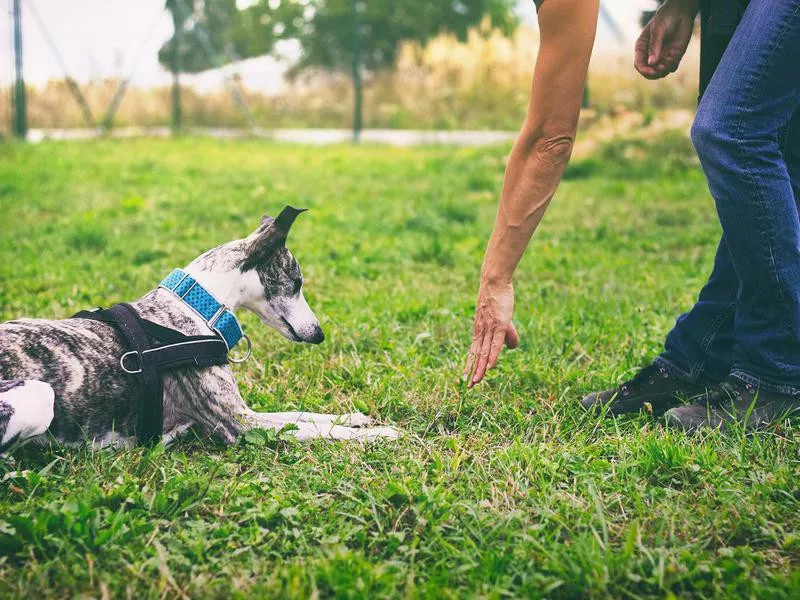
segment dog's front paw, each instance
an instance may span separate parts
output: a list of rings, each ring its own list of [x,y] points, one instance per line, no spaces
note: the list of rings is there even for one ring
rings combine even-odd
[[[372,423],[372,419],[368,416],[360,412],[356,412],[347,414],[341,416],[341,425],[353,427],[364,427],[369,425]]]

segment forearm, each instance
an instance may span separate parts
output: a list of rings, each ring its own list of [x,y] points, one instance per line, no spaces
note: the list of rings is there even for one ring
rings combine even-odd
[[[523,132],[513,148],[508,160],[503,189],[493,230],[487,249],[482,269],[482,280],[502,285],[510,283],[513,273],[546,210],[562,176],[572,150],[575,131],[566,131],[559,135],[551,137],[526,137]]]
[[[548,0],[542,4],[539,14],[541,42],[532,84],[531,101],[525,123],[509,157],[502,194],[493,231],[487,249],[482,270],[482,281],[503,284],[510,283],[514,271],[555,192],[571,155],[597,20],[598,0]]]

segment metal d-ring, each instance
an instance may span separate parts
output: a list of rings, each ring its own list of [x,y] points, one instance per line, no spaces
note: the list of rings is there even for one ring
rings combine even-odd
[[[129,374],[137,374],[142,373],[143,369],[141,361],[141,357],[139,357],[140,366],[139,366],[138,370],[132,370],[128,369],[125,365],[125,359],[130,356],[139,355],[139,353],[135,350],[124,353],[120,358],[119,363],[123,371]]]
[[[243,333],[243,338],[247,344],[247,351],[244,357],[240,359],[235,359],[229,356],[228,359],[231,363],[238,364],[245,362],[251,356],[252,352],[252,343],[248,335]]]

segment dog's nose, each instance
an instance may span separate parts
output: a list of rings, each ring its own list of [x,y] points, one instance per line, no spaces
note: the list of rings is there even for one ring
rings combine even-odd
[[[314,326],[313,334],[306,340],[310,343],[315,344],[319,344],[323,342],[325,338],[324,333],[320,326]]]

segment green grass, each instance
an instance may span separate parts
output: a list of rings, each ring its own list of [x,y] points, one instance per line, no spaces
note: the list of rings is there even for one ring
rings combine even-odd
[[[673,135],[646,143],[620,142],[574,164],[517,274],[517,320],[523,342],[482,385],[466,393],[459,379],[470,335],[477,274],[495,210],[507,148],[486,149],[346,147],[316,148],[192,139],[1,146],[0,164],[0,317],[65,317],[80,309],[137,297],[206,248],[251,232],[265,211],[274,214],[287,203],[312,209],[298,220],[289,243],[304,270],[307,295],[329,337],[322,347],[293,345],[245,314],[243,321],[255,344],[253,360],[234,368],[246,401],[258,410],[364,411],[407,432],[402,440],[368,446],[320,442],[305,446],[255,435],[232,449],[198,438],[165,450],[22,449],[0,463],[0,596],[6,597],[328,597],[641,597],[675,595],[797,598],[800,591],[800,437],[785,424],[758,434],[679,435],[644,416],[613,421],[584,415],[576,403],[581,394],[625,377],[656,354],[674,318],[689,306],[709,269],[719,230],[703,178],[686,139]]]

